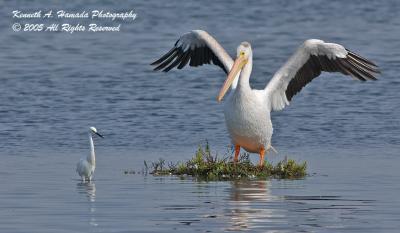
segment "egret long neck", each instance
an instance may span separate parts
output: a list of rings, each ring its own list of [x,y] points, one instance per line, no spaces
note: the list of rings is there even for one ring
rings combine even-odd
[[[93,165],[94,167],[95,165],[95,156],[94,145],[92,135],[89,131],[89,135],[90,151],[90,155],[87,156],[87,161]]]
[[[252,56],[249,56],[248,61],[243,67],[240,73],[238,84],[238,91],[243,91],[251,89],[250,86],[249,81],[252,70]]]

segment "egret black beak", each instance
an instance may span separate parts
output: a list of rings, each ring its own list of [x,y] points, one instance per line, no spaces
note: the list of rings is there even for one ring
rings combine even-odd
[[[104,136],[97,132],[95,132],[95,134],[102,138],[104,138]]]

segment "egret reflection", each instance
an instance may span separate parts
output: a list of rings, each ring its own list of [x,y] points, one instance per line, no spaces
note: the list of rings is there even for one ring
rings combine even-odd
[[[78,193],[83,194],[87,197],[89,209],[89,214],[90,218],[89,221],[89,225],[94,226],[98,226],[95,216],[96,208],[95,202],[96,200],[96,187],[94,182],[92,181],[88,181],[90,182],[83,182],[77,183],[77,189]]]

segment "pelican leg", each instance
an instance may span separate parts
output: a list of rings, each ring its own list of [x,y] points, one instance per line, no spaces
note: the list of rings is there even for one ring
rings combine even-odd
[[[237,163],[238,161],[240,150],[240,146],[239,145],[235,145],[235,150],[234,163]]]
[[[261,148],[259,153],[260,155],[259,165],[260,167],[264,166],[265,151],[265,149],[263,148]]]

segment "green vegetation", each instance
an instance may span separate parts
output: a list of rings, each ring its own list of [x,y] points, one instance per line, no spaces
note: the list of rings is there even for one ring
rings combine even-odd
[[[149,166],[146,161],[144,162],[146,174],[149,170],[149,173],[156,176],[161,176],[172,175],[179,176],[183,178],[188,176],[193,177],[199,180],[205,180],[209,181],[218,180],[260,179],[272,178],[285,179],[298,179],[306,176],[306,162],[298,163],[291,159],[286,159],[277,163],[275,166],[265,161],[264,166],[253,165],[250,160],[248,153],[240,154],[239,161],[236,165],[230,160],[229,156],[222,158],[218,158],[218,155],[212,156],[208,142],[204,149],[200,145],[195,155],[191,160],[186,162],[170,163],[167,166],[164,159],[154,162]]]

